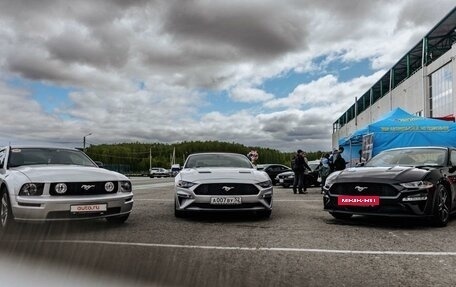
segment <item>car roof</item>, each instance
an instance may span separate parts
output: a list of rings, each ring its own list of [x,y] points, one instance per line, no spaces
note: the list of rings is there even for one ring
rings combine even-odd
[[[10,145],[12,146],[8,146],[12,149],[30,148],[45,149],[57,149],[74,150],[80,150],[76,148],[74,148],[61,146],[55,145],[56,146],[52,145]],[[4,147],[9,147],[7,146],[6,146]]]
[[[454,147],[436,146],[413,146],[409,147],[403,147],[393,148],[385,150],[383,151],[396,150],[402,150],[419,149],[443,149],[448,150],[450,148],[454,148]]]
[[[215,155],[219,154],[226,155],[244,155],[239,153],[222,152],[202,152],[198,153],[193,153],[188,156],[197,155],[210,155],[214,154]]]

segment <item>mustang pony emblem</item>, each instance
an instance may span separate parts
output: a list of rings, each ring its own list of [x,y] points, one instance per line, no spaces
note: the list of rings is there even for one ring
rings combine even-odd
[[[355,186],[355,190],[358,190],[356,191],[361,192],[369,188],[367,187],[359,186]]]
[[[96,186],[94,185],[82,185],[81,188],[87,191],[92,188]]]
[[[226,192],[227,192],[235,188],[236,187],[223,186],[222,189]]]

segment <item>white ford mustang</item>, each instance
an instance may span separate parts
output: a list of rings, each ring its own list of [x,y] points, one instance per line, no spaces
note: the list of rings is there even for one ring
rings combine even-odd
[[[273,190],[271,181],[269,177],[265,172],[256,170],[246,156],[241,154],[227,153],[198,153],[188,156],[183,168],[175,178],[175,213],[176,217],[182,217],[190,212],[203,211],[253,211],[259,215],[266,218],[271,215],[273,199]]]
[[[6,229],[18,221],[49,221],[98,218],[106,218],[109,222],[122,223],[128,218],[133,206],[133,198],[131,182],[127,177],[119,173],[100,168],[84,153],[76,149],[60,148],[15,146],[17,147],[0,147],[0,196],[1,200],[0,211],[1,229]]]

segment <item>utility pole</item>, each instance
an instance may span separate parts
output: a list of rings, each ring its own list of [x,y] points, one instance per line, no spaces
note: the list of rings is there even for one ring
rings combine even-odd
[[[149,158],[149,172],[150,172],[152,165],[151,164],[152,160],[151,149],[150,147]]]
[[[93,134],[91,133],[88,134],[83,137],[83,151],[86,152],[86,137],[87,137]]]

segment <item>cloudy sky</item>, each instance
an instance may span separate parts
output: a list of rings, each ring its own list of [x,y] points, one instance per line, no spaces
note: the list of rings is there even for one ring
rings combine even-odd
[[[54,143],[80,147],[86,134],[88,144],[131,142],[159,142],[168,143],[197,140],[219,140],[291,151],[300,148],[310,151],[331,149],[332,123],[368,89],[454,7],[454,0],[440,0],[436,3],[428,0],[235,0],[225,1],[203,0],[134,0],[130,1],[114,0],[43,1],[2,0],[0,6],[0,145],[24,143]]]

